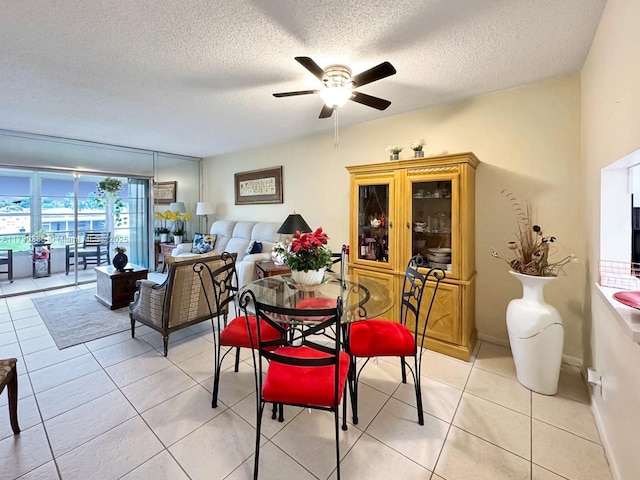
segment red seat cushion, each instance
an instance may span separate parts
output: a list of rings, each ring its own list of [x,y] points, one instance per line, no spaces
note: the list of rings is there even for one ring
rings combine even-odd
[[[362,357],[387,356],[411,356],[416,354],[416,347],[414,337],[411,331],[405,326],[401,324],[389,321],[377,319],[371,319],[352,323],[350,326],[349,347],[349,351],[352,355]]]
[[[222,346],[252,348],[251,341],[248,333],[246,317],[240,316],[233,319],[222,331],[220,335],[220,342]],[[263,320],[260,325],[262,342],[266,341],[275,340],[281,338],[280,332]],[[257,349],[258,343],[257,321],[254,316],[249,316],[249,322],[251,326],[251,333],[254,345]]]
[[[335,308],[337,302],[336,298],[320,297],[313,297],[302,300],[296,304],[296,309],[328,309]]]
[[[269,365],[263,387],[263,398],[267,402],[283,403],[329,407],[336,406],[341,400],[349,367],[349,355],[344,352],[339,353],[339,385],[337,402],[334,403],[334,387],[335,373],[333,365],[308,367],[282,364],[273,359]],[[318,358],[329,357],[330,355],[307,346],[297,347],[286,346],[276,349],[274,353],[285,356],[300,358]]]

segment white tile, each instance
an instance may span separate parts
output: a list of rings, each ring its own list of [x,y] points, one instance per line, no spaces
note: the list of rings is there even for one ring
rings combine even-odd
[[[223,479],[254,454],[256,431],[231,410],[227,410],[169,448],[170,452],[187,473],[192,480],[219,480]],[[224,448],[214,448],[222,442],[224,442]]]
[[[59,480],[59,476],[54,462],[51,461],[39,467],[20,477],[18,480]]]
[[[28,327],[16,331],[16,335],[20,341],[26,340],[31,338],[35,338],[41,336],[50,336],[49,331],[45,325],[40,325],[38,326]]]
[[[163,337],[161,333],[152,329],[146,333],[143,333],[136,325],[135,335],[140,336],[155,348],[163,351],[164,348]],[[169,336],[169,347],[170,347],[179,340],[189,337],[195,336],[194,332],[188,328],[184,328],[173,332]]]
[[[393,358],[394,362],[385,361],[389,359],[377,358],[373,358],[362,368],[365,359],[358,359],[357,367],[361,372],[359,382],[367,385],[388,395],[390,395],[397,389],[401,382],[401,372],[399,358]]]
[[[120,391],[114,391],[55,417],[45,422],[52,449],[57,457],[67,452],[136,416],[136,412]]]
[[[453,424],[463,430],[520,456],[530,460],[531,442],[530,417],[465,392],[462,398],[454,419]]]
[[[9,332],[14,332],[14,327],[12,321],[7,321],[9,322],[0,323],[0,334],[1,334]]]
[[[595,443],[534,419],[532,423],[532,462],[562,476],[574,480],[590,480],[594,479],[605,480],[612,478],[602,445]]]
[[[423,480],[429,477],[431,472],[375,439],[364,433],[344,458],[341,464],[341,477],[346,478],[374,480],[385,480],[393,478],[405,480]],[[330,477],[335,480],[335,474]]]
[[[428,413],[447,422],[451,422],[463,392],[459,389],[432,379],[428,377],[423,376],[421,382],[421,387],[423,407],[423,411]],[[392,396],[415,407],[416,405],[416,397],[414,385],[409,375],[407,380],[408,384],[401,384]]]
[[[169,446],[192,432],[222,412],[223,408],[211,408],[211,398],[209,392],[199,385],[195,385],[187,390],[159,404],[143,413],[142,416],[153,431],[158,436],[165,446]]]
[[[562,364],[559,378],[557,395],[572,399],[584,403],[589,403],[590,401],[588,388],[584,378],[582,376],[579,367]]]
[[[140,417],[137,416],[112,429],[62,456],[56,459],[63,479],[71,478],[84,479],[92,478],[101,479],[117,479],[130,472],[150,459],[162,450],[162,445]]]
[[[517,375],[511,352],[509,348],[496,345],[482,341],[474,366],[475,367],[517,380]]]
[[[50,335],[41,336],[26,340],[21,340],[20,343],[21,348],[24,355],[51,348],[55,347],[57,348],[55,343],[53,339]]]
[[[432,470],[444,443],[449,424],[428,414],[424,414],[424,426],[419,425],[415,407],[406,404],[395,399],[391,398],[378,415],[369,426],[365,432],[397,451],[409,457],[427,469]]]
[[[388,395],[373,388],[364,383],[359,382],[358,389],[358,421],[357,425],[360,430],[365,430],[389,399]],[[353,410],[349,393],[343,398],[343,403],[346,399],[347,405],[347,422],[353,422]],[[342,418],[342,406],[339,413]]]
[[[115,334],[110,335],[90,341],[85,343],[85,346],[91,351],[95,351],[119,343],[126,341],[132,338],[129,329]]]
[[[172,366],[171,362],[154,349],[152,349],[140,355],[108,367],[105,370],[118,386],[122,387],[142,379],[149,375]]]
[[[226,405],[231,406],[243,399],[248,395],[255,392],[254,368],[241,361],[239,367],[239,371],[235,372],[231,369],[224,370],[221,374],[219,388],[218,400]],[[212,392],[213,386],[213,377],[200,382],[209,392]]]
[[[38,351],[24,356],[25,363],[28,371],[31,372],[63,362],[72,358],[78,357],[87,353],[88,351],[85,346],[81,344],[60,350],[56,347],[54,347]]]
[[[40,316],[33,316],[31,317],[26,317],[22,319],[13,321],[14,326],[16,331],[28,328],[40,326],[46,326],[42,320]]]
[[[597,443],[600,443],[600,439],[599,434],[590,406],[581,402],[558,396],[547,396],[533,393],[532,414],[533,418],[560,428]]]
[[[82,377],[75,379],[58,386],[52,388],[38,394],[38,400],[43,418],[47,420],[115,390],[117,387],[103,370],[99,370]]]
[[[122,391],[133,405],[139,413],[141,413],[158,404],[182,392],[195,385],[197,383],[174,365],[168,368],[155,373],[138,381],[123,387]]]
[[[11,330],[9,331],[4,333],[0,333],[0,347],[14,343],[17,343],[18,341],[15,331]]]
[[[514,379],[500,375],[478,368],[473,368],[465,391],[493,402],[527,415],[531,414],[531,391],[526,388]]]
[[[92,353],[100,364],[105,368],[111,366],[142,354],[154,348],[145,341],[135,338],[104,348],[98,350]]]
[[[532,480],[564,480],[564,478],[537,465],[533,463],[532,468]]]
[[[63,362],[29,373],[33,389],[37,393],[42,392],[48,389],[96,371],[100,370],[101,368],[92,355],[88,353]]]
[[[301,407],[284,406],[284,421],[280,422],[271,418],[272,412],[272,404],[267,404],[264,409],[263,418],[261,425],[261,434],[270,439],[305,409]],[[232,406],[232,410],[244,419],[248,423],[255,428],[256,424],[257,411],[256,407],[255,392]],[[216,410],[221,410],[226,407],[220,403]]]
[[[209,348],[201,353],[176,364],[178,367],[190,376],[197,382],[201,382],[208,378],[212,377],[214,370],[213,348]],[[226,367],[223,362],[223,369]]]
[[[445,479],[466,480],[530,480],[530,462],[522,458],[455,427],[452,427],[449,433],[441,455],[435,468],[435,473]]]
[[[316,477],[312,475],[285,453],[270,442],[269,442],[260,447],[259,478],[267,480],[272,479],[316,480]],[[254,462],[254,455],[252,455],[226,478],[225,476],[225,480],[244,480],[253,478]],[[342,478],[350,478],[346,476]]]
[[[172,456],[165,449],[161,452],[121,478],[121,480],[189,480],[188,477]]]
[[[27,373],[21,374],[18,375],[18,400],[33,395],[33,391]],[[0,406],[7,405],[8,401],[8,388],[5,388],[0,395]]]
[[[44,429],[41,423],[29,429],[22,430],[19,436],[12,436],[0,441],[0,458],[4,460],[0,462],[0,478],[5,479],[13,479],[31,471],[44,464],[52,460],[52,456]]]
[[[168,358],[175,363],[179,363],[183,361],[207,350],[213,348],[211,343],[196,335],[194,335],[180,339],[176,341],[172,341],[171,335],[169,339]]]
[[[315,410],[310,411],[305,409],[270,440],[311,472],[319,478],[327,478],[336,467],[335,442],[334,414],[330,412]],[[339,427],[340,454],[343,458],[362,434],[361,430],[350,424],[345,432]],[[270,421],[269,417],[262,421]]]
[[[427,376],[440,382],[445,383],[461,390],[464,389],[471,370],[471,364],[427,350],[424,354],[422,360],[422,375]]]
[[[11,323],[12,321],[11,316],[8,312],[8,308],[5,306],[0,306],[0,324],[3,323]]]
[[[22,432],[42,422],[36,401],[34,396],[32,395],[18,400],[18,424]],[[1,412],[0,419],[0,439],[4,439],[13,436],[14,434],[9,421],[8,414],[8,407],[4,407]]]

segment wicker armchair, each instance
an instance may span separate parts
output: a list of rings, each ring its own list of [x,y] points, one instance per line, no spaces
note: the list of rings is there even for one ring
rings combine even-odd
[[[212,253],[183,259],[167,257],[168,273],[167,279],[161,284],[148,280],[140,280],[136,282],[138,288],[133,301],[130,305],[131,335],[135,337],[135,322],[137,321],[158,331],[163,335],[164,345],[164,355],[167,356],[169,334],[175,331],[212,318],[206,298],[213,299],[214,295],[213,291],[205,292],[198,275],[193,268],[194,264],[204,262],[212,270],[216,270],[226,263],[236,261],[236,254],[225,253],[221,255],[216,255]],[[224,312],[213,312],[214,315],[228,313]]]

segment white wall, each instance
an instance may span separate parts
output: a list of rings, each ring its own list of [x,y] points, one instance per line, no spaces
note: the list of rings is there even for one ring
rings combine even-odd
[[[389,161],[385,148],[389,144],[404,145],[401,158],[411,157],[410,142],[421,137],[426,139],[425,155],[473,151],[482,162],[478,170],[476,195],[477,327],[481,335],[506,342],[507,337],[504,317],[508,300],[520,295],[520,284],[507,273],[508,266],[490,256],[493,245],[506,255],[506,246],[516,226],[514,212],[501,191],[508,188],[522,200],[531,199],[537,210],[537,219],[546,234],[556,236],[561,253],[574,253],[585,259],[584,211],[582,207],[580,164],[580,100],[579,77],[575,75],[525,86],[453,104],[422,110],[347,127],[340,127],[339,148],[333,148],[333,134],[305,138],[282,144],[205,159],[203,164],[204,198],[217,206],[217,218],[263,220],[281,222],[294,210],[302,214],[312,228],[322,226],[331,237],[330,246],[336,248],[348,240],[349,178],[344,166]],[[547,293],[548,300],[560,310],[566,326],[565,355],[582,357],[582,315],[585,284],[584,263],[569,266],[569,276],[560,278]],[[284,204],[245,206],[234,206],[233,176],[235,172],[278,166],[283,165]],[[365,108],[350,103],[346,108]]]
[[[600,177],[602,168],[640,148],[640,29],[636,26],[640,15],[640,3],[636,0],[609,0],[606,7],[590,52],[582,72],[582,116],[582,152],[586,173],[584,202],[587,207],[588,241],[591,317],[588,321],[589,328],[585,330],[585,363],[597,369],[603,377],[603,396],[595,392],[593,406],[606,446],[614,475],[619,479],[638,478],[640,470],[640,456],[637,451],[640,440],[640,345],[632,342],[601,297],[596,293],[593,286],[597,279],[600,251]]]

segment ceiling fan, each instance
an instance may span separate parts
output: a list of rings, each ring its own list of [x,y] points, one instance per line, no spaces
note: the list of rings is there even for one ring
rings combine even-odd
[[[385,110],[391,103],[390,101],[355,91],[359,87],[395,74],[397,70],[388,62],[384,62],[353,77],[350,68],[344,65],[331,65],[324,69],[320,67],[309,57],[294,57],[297,61],[316,77],[324,83],[324,89],[316,90],[308,90],[278,93],[273,93],[276,98],[319,93],[325,103],[318,118],[329,118],[335,109],[340,107],[349,100],[380,110]]]

